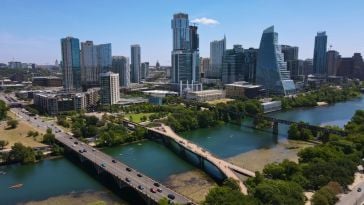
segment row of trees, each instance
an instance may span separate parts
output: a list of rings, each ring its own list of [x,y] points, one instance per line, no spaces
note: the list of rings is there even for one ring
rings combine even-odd
[[[317,102],[323,101],[329,103],[329,104],[337,102],[345,101],[360,96],[360,87],[354,85],[350,87],[341,88],[331,87],[323,87],[318,90],[309,92],[302,94],[300,94],[294,97],[275,97],[276,100],[280,100],[282,103],[282,109],[288,109],[300,107],[312,107],[317,106]]]
[[[8,107],[7,107],[5,102],[1,100],[0,101],[0,120],[2,120],[6,118],[7,116]]]
[[[353,182],[356,169],[356,165],[360,164],[364,154],[364,110],[358,110],[349,122],[345,127],[345,131],[351,134],[345,138],[334,135],[329,135],[323,143],[314,147],[305,148],[298,153],[299,163],[286,160],[280,163],[275,163],[266,165],[262,173],[257,172],[256,177],[248,179],[246,183],[250,197],[253,197],[258,204],[273,204],[277,205],[294,204],[304,204],[306,199],[303,194],[303,190],[310,191],[316,191],[311,200],[313,205],[334,205],[338,200],[336,195],[342,192],[347,186]],[[257,204],[249,199],[249,203],[241,199],[241,194],[232,192],[228,195],[224,194],[223,187],[212,189],[206,198],[205,204],[215,204],[212,199],[221,202],[231,200],[228,204]],[[304,129],[295,128],[291,130],[291,135],[300,136],[296,139],[308,139]]]

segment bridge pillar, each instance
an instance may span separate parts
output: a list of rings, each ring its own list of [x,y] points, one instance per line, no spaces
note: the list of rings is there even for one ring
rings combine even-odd
[[[279,122],[273,122],[273,133],[274,135],[278,135],[279,128],[278,123]]]
[[[201,169],[204,169],[205,168],[204,163],[204,158],[201,156],[199,156],[199,165]]]

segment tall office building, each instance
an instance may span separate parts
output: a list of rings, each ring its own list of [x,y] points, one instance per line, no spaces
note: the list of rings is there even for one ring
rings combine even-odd
[[[210,65],[210,59],[208,58],[204,58],[200,57],[200,76],[205,77],[206,77],[206,73],[209,69]]]
[[[216,78],[220,79],[221,78],[222,66],[222,62],[223,56],[225,52],[226,48],[226,37],[224,36],[225,37],[221,40],[217,40],[210,42],[210,68],[207,73],[207,77],[210,78]]]
[[[235,45],[234,44],[233,49],[227,49],[224,54],[223,58],[222,75],[222,82],[223,84],[227,84],[242,80],[243,76],[244,53],[244,50],[241,45]]]
[[[97,71],[98,77],[100,73],[104,73],[109,71],[111,70],[112,60],[112,52],[111,43],[106,43],[108,44],[102,44],[96,45],[97,53],[97,57],[98,67]]]
[[[327,69],[326,65],[327,61],[326,59],[327,45],[327,37],[326,32],[318,32],[315,38],[314,54],[313,61],[313,73],[316,75],[327,75]]]
[[[102,73],[100,75],[100,100],[101,104],[112,105],[117,103],[120,99],[120,95],[119,78],[119,74],[115,73],[108,71],[110,72]]]
[[[292,77],[296,78],[299,74],[300,75],[299,65],[298,54],[299,48],[295,46],[283,45],[281,45],[281,50],[283,54],[284,58],[284,60],[287,64],[287,70],[289,70]]]
[[[272,26],[266,29],[265,29],[262,35],[257,61],[256,79],[256,83],[264,86],[268,90],[273,93],[287,95],[295,93],[295,86],[294,82],[290,78],[290,73],[287,69],[287,65],[284,61],[284,57],[282,51],[281,53],[281,48],[278,44],[278,33],[274,32],[274,26]]]
[[[327,53],[327,75],[330,76],[335,76],[337,75],[337,71],[339,66],[341,56],[338,54],[340,53],[334,50],[329,50]]]
[[[81,88],[81,78],[80,57],[80,52],[79,39],[71,37],[61,38],[62,61],[63,80],[64,88],[67,91],[76,90],[80,90]]]
[[[119,85],[122,87],[129,87],[130,83],[130,69],[129,58],[122,56],[113,56],[112,59],[112,72],[120,74],[119,75]]]
[[[257,60],[258,50],[260,49],[250,48],[244,50],[244,60],[243,71],[244,81],[251,82],[249,83],[255,84],[256,78],[256,72]]]
[[[81,84],[85,86],[92,85],[97,85],[99,81],[99,75],[97,72],[97,65],[98,67],[97,58],[97,50],[92,41],[81,42],[81,50],[80,54],[81,62]]]
[[[143,62],[141,65],[141,71],[140,78],[145,80],[147,77],[149,70],[149,62]]]
[[[303,74],[306,76],[310,74],[313,74],[313,59],[305,59],[303,63]]]
[[[187,81],[192,82],[198,82],[200,78],[200,73],[199,69],[200,65],[199,58],[199,37],[197,31],[197,26],[190,26],[189,24],[188,15],[183,13],[177,13],[176,15],[175,13],[171,22],[171,26],[173,33],[173,50],[171,55],[172,61],[171,79],[172,83],[181,83],[179,82],[187,83]]]
[[[131,45],[131,81],[133,83],[139,83],[140,81],[140,76],[141,58],[141,50],[140,45],[136,44],[135,45]]]

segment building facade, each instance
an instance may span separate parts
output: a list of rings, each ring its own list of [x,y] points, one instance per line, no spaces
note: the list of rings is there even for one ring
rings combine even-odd
[[[149,69],[149,62],[143,62],[141,65],[141,79],[145,80],[147,78]]]
[[[327,75],[327,62],[326,58],[327,46],[327,37],[326,32],[318,32],[315,38],[314,54],[313,61],[313,74],[318,75]]]
[[[140,83],[141,73],[140,75],[141,65],[141,50],[140,46],[136,44],[137,45],[131,45],[131,66],[130,64],[131,72],[131,82],[134,83]]]
[[[210,59],[208,58],[204,58],[200,57],[200,76],[202,77],[206,77],[207,71],[209,70],[210,64]]]
[[[327,53],[327,75],[330,76],[336,76],[337,74],[338,67],[339,65],[341,56],[340,56],[339,52],[338,52],[334,50],[329,50]]]
[[[108,71],[110,72],[102,73],[100,75],[100,100],[101,104],[106,105],[112,105],[117,103],[120,99],[120,95],[119,78],[119,74],[115,73]]]
[[[210,42],[210,69],[207,71],[206,76],[208,78],[216,78],[221,79],[222,67],[223,62],[223,58],[226,48],[226,37],[224,36],[225,37],[221,40],[217,40]]]
[[[72,90],[80,90],[81,88],[81,77],[80,58],[80,54],[79,39],[71,37],[61,38],[62,63],[63,79],[64,89],[68,92]]]
[[[243,75],[244,55],[244,50],[241,45],[235,45],[234,44],[233,49],[228,49],[224,52],[223,61],[222,71],[221,75],[222,83],[225,84],[232,83],[241,80]]]
[[[122,56],[113,56],[112,59],[112,72],[120,74],[119,75],[119,85],[122,87],[129,87],[130,83],[130,69],[129,58]]]
[[[248,48],[250,49],[245,49],[243,53],[244,55],[244,62],[243,69],[244,81],[255,84],[256,78],[256,71],[257,61],[258,49],[252,48]]]
[[[278,44],[278,33],[274,32],[274,25],[264,30],[261,40],[258,55],[257,64],[256,79],[256,83],[263,85],[265,89],[272,93],[284,95],[294,94],[296,90],[294,82],[290,79],[290,73],[287,69],[287,65],[284,61],[284,57],[282,51],[281,53],[281,48]]]
[[[99,76],[97,70],[98,63],[97,62],[97,50],[92,41],[81,42],[81,50],[80,54],[81,62],[81,77],[82,85],[94,84],[98,84]]]
[[[40,76],[38,77],[33,77],[32,80],[32,86],[36,86],[53,87],[61,87],[62,85],[62,79],[58,77],[52,76]]]

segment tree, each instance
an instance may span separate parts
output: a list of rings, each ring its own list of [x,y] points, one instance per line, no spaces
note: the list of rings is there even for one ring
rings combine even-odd
[[[36,160],[36,155],[32,148],[31,147],[27,147],[20,143],[16,143],[11,147],[12,149],[9,154],[9,160],[15,162],[20,162],[25,164],[28,163],[34,163]]]
[[[0,140],[0,149],[4,149],[4,147],[8,145],[8,141],[2,140]]]
[[[0,120],[1,120],[5,119],[7,115],[8,107],[7,107],[5,102],[1,100],[0,101]]]
[[[232,178],[230,178],[226,179],[223,183],[223,186],[230,188],[230,189],[240,191],[240,189],[239,182]]]
[[[46,132],[43,136],[43,143],[50,145],[56,144],[55,143],[55,136],[52,132],[52,129],[48,128]]]
[[[303,189],[297,183],[288,181],[266,179],[259,184],[257,186],[255,190],[254,197],[260,200],[262,204],[267,204],[284,205],[288,204],[303,205],[304,201]]]
[[[15,119],[10,119],[7,121],[7,125],[12,129],[15,129],[17,126],[19,122]]]
[[[256,200],[250,196],[246,196],[241,193],[241,192],[237,190],[233,190],[228,187],[222,186],[224,187],[216,187],[210,190],[203,203],[205,205],[256,205],[258,204]]]

